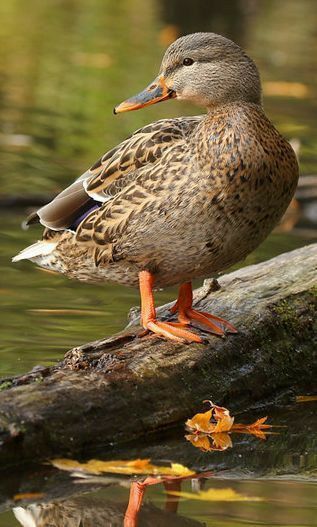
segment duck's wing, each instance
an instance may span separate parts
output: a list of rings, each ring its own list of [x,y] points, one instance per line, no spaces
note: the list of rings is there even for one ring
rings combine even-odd
[[[64,190],[48,204],[38,210],[36,216],[45,227],[56,230],[68,229],[80,216],[94,206],[94,202],[104,202],[112,199],[125,185],[130,183],[139,168],[155,163],[172,144],[184,139],[200,121],[202,117],[185,117],[159,120],[138,130],[132,135],[117,146],[103,155],[94,165],[71,185]],[[34,214],[28,222],[33,223],[35,215]]]

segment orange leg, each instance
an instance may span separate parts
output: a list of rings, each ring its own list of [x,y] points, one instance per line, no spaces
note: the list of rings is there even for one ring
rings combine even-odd
[[[123,527],[137,527],[138,523],[138,518],[139,514],[142,504],[145,492],[147,487],[154,484],[161,483],[161,479],[149,476],[142,482],[136,481],[131,483],[130,490],[129,500],[127,508],[125,513]]]
[[[139,274],[139,278],[141,301],[141,318],[143,327],[160,336],[179,342],[195,342],[199,343],[203,341],[198,335],[185,329],[183,323],[177,324],[157,321],[153,295],[154,276],[148,271],[141,271]]]
[[[124,527],[137,527],[138,521],[138,517],[140,509],[142,505],[144,494],[147,487],[141,483],[137,482],[131,482],[130,493],[128,506],[125,513],[124,520]]]
[[[221,318],[203,311],[202,312],[195,310],[192,306],[193,298],[191,281],[181,285],[177,301],[170,311],[174,313],[178,312],[178,319],[181,324],[187,325],[193,322],[197,324],[197,326],[204,330],[220,336],[224,335],[226,332],[231,333],[237,333],[237,330],[227,321]]]

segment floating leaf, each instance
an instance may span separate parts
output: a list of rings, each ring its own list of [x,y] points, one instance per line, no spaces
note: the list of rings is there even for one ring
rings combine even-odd
[[[186,427],[191,430],[191,429],[195,431],[195,430],[199,432],[210,433],[212,432],[214,428],[214,424],[211,424],[212,412],[212,410],[210,410],[204,413],[199,413],[195,415],[192,419],[188,419],[185,424]]]
[[[244,424],[240,423],[234,424],[234,417],[231,416],[228,409],[215,405],[210,401],[203,401],[211,403],[211,409],[204,413],[198,413],[192,419],[188,419],[185,424],[187,429],[191,434],[185,436],[187,440],[191,442],[193,446],[200,449],[205,452],[218,450],[221,451],[233,446],[230,438],[228,432],[244,433],[253,435],[260,439],[266,439],[266,435],[273,433],[268,431],[273,426],[266,424],[267,417],[263,417],[250,424]]]
[[[267,420],[267,416],[262,418],[257,419],[254,423],[248,424],[244,424],[238,423],[233,425],[232,430],[234,432],[246,433],[254,435],[260,439],[265,439],[268,432],[267,431],[272,428],[272,425],[265,424],[266,420]]]
[[[230,416],[229,410],[223,407],[212,405],[212,408],[208,411],[204,413],[199,413],[195,415],[192,419],[188,419],[185,424],[189,431],[193,431],[200,432],[208,434],[215,433],[226,432],[230,431],[233,425],[234,418]]]
[[[217,423],[213,432],[214,433],[226,432],[232,429],[232,428],[234,421],[234,417],[231,417],[229,412],[226,408],[217,406],[213,406],[214,412],[214,418],[216,419]]]
[[[236,491],[230,488],[220,489],[215,489],[211,488],[211,489],[197,493],[177,491],[171,491],[170,494],[180,497],[192,500],[211,501],[222,501],[226,502],[231,501],[262,501],[262,499],[258,497],[250,496],[245,496],[236,492]]]
[[[60,458],[62,459],[53,459],[51,462],[53,466],[61,470],[72,471],[79,471],[92,474],[112,473],[126,475],[143,475],[147,474],[178,477],[186,477],[194,475],[195,473],[182,465],[173,462],[169,468],[169,466],[158,466],[151,464],[150,459],[138,459],[130,461],[120,460],[111,461],[91,460],[85,463],[81,463],[75,460]]]
[[[296,397],[296,402],[299,403],[306,402],[317,401],[317,395],[301,395]]]

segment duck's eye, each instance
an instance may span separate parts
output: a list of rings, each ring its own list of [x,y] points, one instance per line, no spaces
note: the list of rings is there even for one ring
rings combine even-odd
[[[194,60],[190,58],[184,58],[183,63],[183,65],[188,66],[192,65],[194,62]]]

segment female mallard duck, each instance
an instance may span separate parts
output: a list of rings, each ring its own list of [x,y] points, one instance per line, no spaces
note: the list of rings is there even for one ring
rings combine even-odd
[[[292,148],[273,126],[264,114],[261,102],[261,86],[257,67],[240,47],[226,38],[212,33],[197,33],[179,38],[167,49],[157,78],[142,92],[117,106],[113,113],[129,111],[172,98],[187,100],[207,109],[207,115],[160,120],[136,131],[133,135],[105,154],[85,173],[51,202],[37,211],[29,222],[40,221],[45,227],[43,239],[21,252],[13,260],[29,259],[46,268],[55,270],[83,281],[112,281],[131,286],[140,285],[142,322],[145,329],[176,341],[201,342],[201,338],[186,328],[194,320],[211,332],[220,335],[227,331],[236,332],[235,328],[224,319],[192,309],[192,279],[212,275],[241,260],[264,240],[283,215],[294,193],[298,177],[298,165]],[[178,299],[172,311],[178,314],[179,323],[161,322],[156,319],[152,289],[181,283]]]

